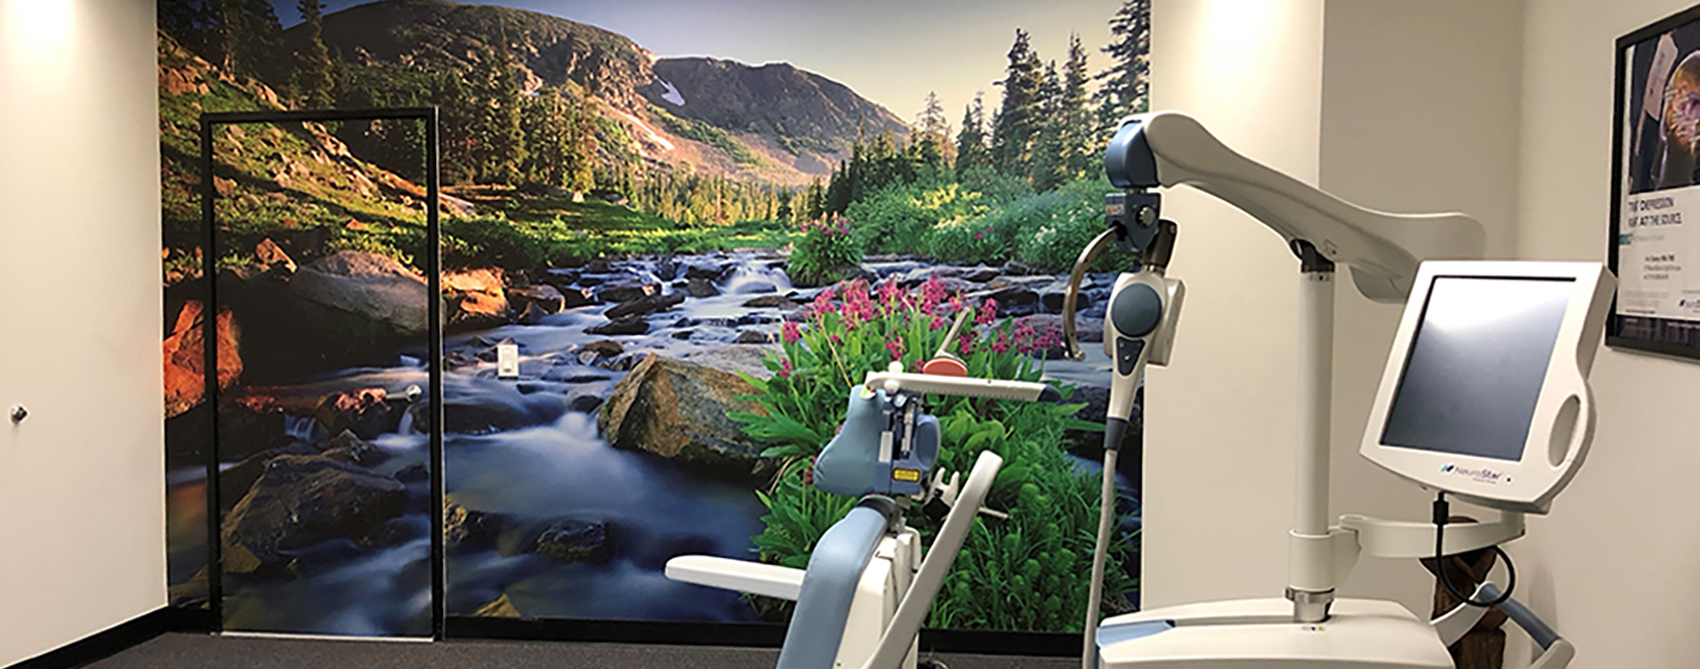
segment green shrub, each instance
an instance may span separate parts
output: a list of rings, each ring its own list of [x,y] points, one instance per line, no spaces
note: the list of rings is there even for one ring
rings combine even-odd
[[[1019,228],[1022,241],[1016,252],[1016,259],[1033,266],[1054,271],[1065,271],[1072,267],[1082,250],[1104,230],[1104,194],[1116,191],[1104,178],[1075,181],[1041,195],[1021,201],[1009,208],[1015,225]],[[1135,259],[1115,247],[1099,256],[1093,267],[1099,271],[1129,270]]]
[[[1076,631],[1083,622],[1097,516],[1098,478],[1080,470],[1062,448],[1064,430],[1097,427],[1071,418],[1083,405],[1003,402],[969,398],[932,397],[928,411],[941,418],[944,437],[939,467],[966,473],[982,450],[991,450],[1005,459],[986,505],[1011,513],[1008,520],[977,520],[934,606],[930,623],[935,626],[1040,631]],[[820,293],[806,311],[807,323],[786,323],[781,330],[781,352],[763,362],[776,375],[765,380],[746,377],[759,391],[754,398],[766,412],[734,414],[750,435],[771,444],[765,455],[786,461],[778,480],[762,498],[769,511],[755,543],[762,561],[801,567],[821,534],[851,506],[807,485],[813,458],[844,418],[846,392],[867,373],[895,361],[913,369],[940,347],[948,330],[947,318],[967,306],[932,280],[910,295],[888,281],[873,292],[860,280]],[[1056,345],[1055,333],[1039,333],[1025,323],[996,319],[995,303],[978,307],[976,325],[953,344],[974,377],[1037,381],[1043,369],[1032,353]],[[1130,542],[1121,538],[1111,551],[1105,593],[1105,610],[1117,612],[1137,585],[1121,567],[1132,555]],[[939,527],[919,513],[909,520],[929,542]]]
[[[846,270],[859,264],[862,257],[862,248],[848,219],[835,215],[828,219],[804,222],[801,227],[802,235],[795,242],[787,264],[787,273],[791,280],[799,285],[820,285],[842,278]]]
[[[918,182],[913,184],[896,184],[880,190],[864,200],[853,202],[846,208],[846,216],[855,222],[866,251],[879,253],[909,253],[924,252],[935,227],[985,213],[989,208],[983,203],[981,194],[954,183],[932,184]]]

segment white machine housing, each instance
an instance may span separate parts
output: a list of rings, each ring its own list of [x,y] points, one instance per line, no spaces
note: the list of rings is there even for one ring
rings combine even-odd
[[[872,657],[921,564],[921,542],[917,531],[906,527],[897,535],[883,538],[859,580],[834,664],[839,669],[859,668]],[[796,601],[802,589],[804,570],[757,562],[702,555],[673,557],[665,566],[665,576],[671,580]],[[914,639],[900,665],[900,669],[915,669],[917,664],[918,639]]]
[[[1381,467],[1427,489],[1443,491],[1471,503],[1507,511],[1545,514],[1553,498],[1567,485],[1587,455],[1594,429],[1594,404],[1586,381],[1602,331],[1601,324],[1615,292],[1616,279],[1598,262],[1460,262],[1432,261],[1421,264],[1368,419],[1360,454]],[[1492,338],[1518,314],[1495,302],[1492,290],[1475,290],[1470,301],[1459,299],[1457,286],[1446,291],[1452,302],[1442,303],[1436,282],[1450,279],[1487,280],[1474,286],[1486,289],[1505,281],[1505,288],[1541,286],[1552,295],[1562,291],[1565,302],[1551,351],[1544,352],[1547,363],[1518,460],[1484,456],[1485,444],[1450,443],[1438,448],[1391,443],[1389,419],[1408,380],[1410,366],[1424,336],[1439,336],[1445,329],[1467,326],[1479,332],[1474,336]],[[1437,307],[1450,322],[1425,330],[1425,320]],[[1460,397],[1468,391],[1456,386]],[[1460,386],[1471,380],[1458,379]]]

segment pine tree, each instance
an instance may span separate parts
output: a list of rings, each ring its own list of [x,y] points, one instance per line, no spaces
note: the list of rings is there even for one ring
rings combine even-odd
[[[1038,55],[1031,47],[1028,33],[1017,28],[1015,41],[1008,53],[1009,62],[1006,77],[1001,83],[1004,89],[1002,102],[993,126],[990,151],[994,166],[1007,174],[1024,177],[1030,174],[1033,144],[1039,129],[1039,98],[1042,81],[1041,67]]]
[[[1102,51],[1111,57],[1112,66],[1096,75],[1102,82],[1097,94],[1100,141],[1106,141],[1124,115],[1146,111],[1149,106],[1148,94],[1149,54],[1151,19],[1151,0],[1124,0],[1124,4],[1109,22],[1113,41]]]
[[[1048,63],[1042,77],[1035,106],[1040,111],[1036,116],[1037,133],[1034,139],[1028,177],[1035,190],[1046,191],[1059,185],[1066,179],[1066,167],[1063,154],[1064,121],[1061,111],[1062,86],[1054,59]]]
[[[218,63],[227,71],[259,78],[276,83],[287,76],[287,71],[279,65],[288,61],[279,57],[283,52],[282,26],[268,0],[209,0],[213,8],[212,15],[217,23]]]
[[[956,139],[955,149],[956,157],[954,167],[959,178],[973,169],[989,167],[991,163],[990,155],[986,146],[985,126],[986,122],[983,103],[983,93],[977,93],[972,103],[966,106],[961,127]]]
[[[313,109],[327,109],[335,106],[335,81],[333,75],[333,63],[328,49],[322,39],[322,12],[324,5],[318,0],[298,0],[297,7],[303,20],[306,44],[295,52],[295,68],[292,78],[292,84],[299,107]]]
[[[1057,102],[1056,120],[1060,125],[1061,154],[1066,181],[1088,176],[1100,168],[1102,145],[1096,141],[1096,120],[1089,106],[1087,86],[1089,80],[1087,55],[1078,35],[1071,36],[1067,61],[1064,66],[1061,94]]]
[[[510,49],[504,48],[493,49],[483,48],[478,51],[475,64],[468,76],[473,101],[478,113],[471,135],[474,139],[472,156],[479,180],[488,183],[512,184],[518,181],[521,165],[526,164],[525,135],[521,126],[523,94],[517,76],[517,65]]]
[[[577,192],[587,192],[596,187],[595,177],[600,147],[596,135],[595,119],[599,116],[594,98],[580,97],[567,109],[571,129],[562,186]]]
[[[950,139],[950,126],[936,92],[928,91],[923,110],[917,116],[911,147],[917,160],[924,165],[939,167],[950,165],[954,161],[955,148]]]

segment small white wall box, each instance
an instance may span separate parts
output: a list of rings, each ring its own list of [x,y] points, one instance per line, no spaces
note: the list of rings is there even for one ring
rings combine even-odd
[[[510,339],[506,339],[496,345],[497,359],[497,378],[507,380],[517,379],[519,375],[519,348],[517,343]]]

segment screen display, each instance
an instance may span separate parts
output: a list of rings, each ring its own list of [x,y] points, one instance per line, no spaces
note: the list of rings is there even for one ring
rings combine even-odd
[[[1437,277],[1433,283],[1381,436],[1384,445],[1507,460],[1521,460],[1528,431],[1572,287],[1572,280],[1468,277]]]

